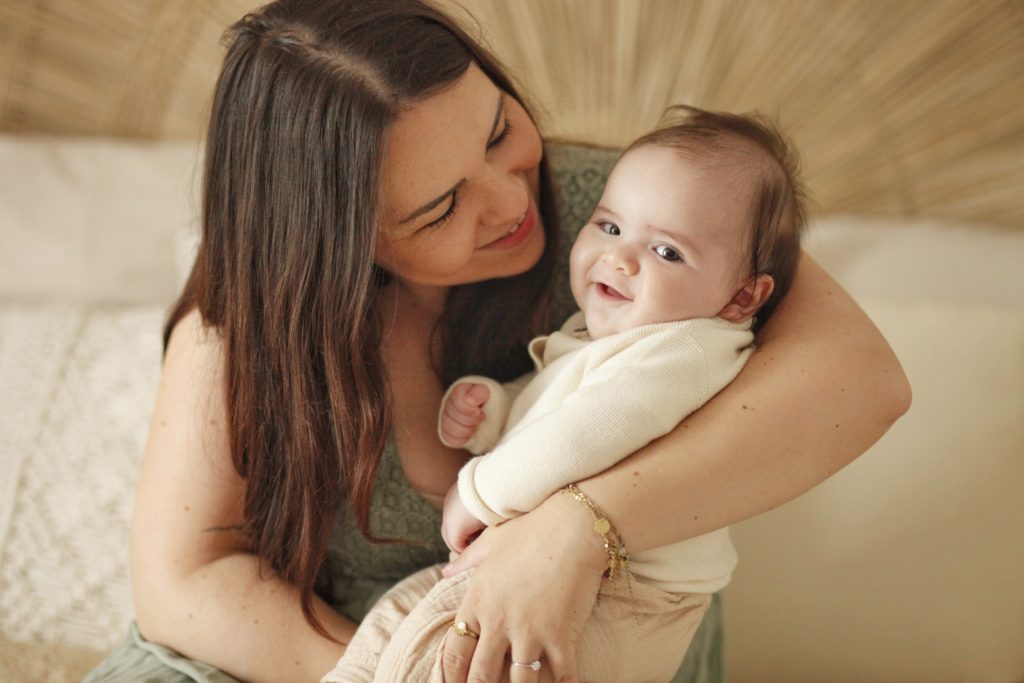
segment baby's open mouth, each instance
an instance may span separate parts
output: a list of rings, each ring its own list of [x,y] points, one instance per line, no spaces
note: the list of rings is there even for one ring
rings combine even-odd
[[[598,292],[603,296],[612,299],[625,300],[631,300],[631,299],[609,285],[600,282],[596,284]]]

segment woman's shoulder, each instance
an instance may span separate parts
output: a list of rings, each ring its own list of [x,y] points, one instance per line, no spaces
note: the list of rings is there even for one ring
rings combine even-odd
[[[226,363],[224,341],[217,328],[207,324],[197,309],[192,309],[174,324],[165,351],[158,397],[173,396],[175,400],[200,411],[209,409],[211,404],[224,404],[223,392]]]
[[[224,345],[221,335],[215,327],[208,325],[197,308],[193,308],[183,316],[174,324],[166,346],[164,367],[165,371],[185,371],[189,368],[195,370],[206,369],[218,369],[224,365]]]
[[[221,343],[221,338],[218,331],[213,327],[207,324],[198,308],[194,307],[187,312],[174,324],[168,346],[168,351],[175,340],[182,344],[215,345],[219,347]]]

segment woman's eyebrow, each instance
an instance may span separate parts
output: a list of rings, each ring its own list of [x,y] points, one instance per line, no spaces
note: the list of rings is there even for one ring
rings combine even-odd
[[[405,224],[427,213],[435,208],[454,193],[466,180],[466,178],[462,178],[454,185],[439,196],[423,205],[415,210],[405,218],[399,221],[399,224]]]
[[[405,224],[419,217],[435,208],[456,191],[466,180],[466,178],[462,178],[450,188],[434,199],[429,201],[412,212],[405,218],[399,221],[399,224]],[[487,137],[488,142],[493,139],[502,115],[504,108],[504,91],[499,91],[498,103],[494,119],[489,133]]]

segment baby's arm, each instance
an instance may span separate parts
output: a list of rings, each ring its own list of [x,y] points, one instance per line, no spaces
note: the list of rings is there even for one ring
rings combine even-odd
[[[464,504],[459,493],[457,484],[453,484],[445,497],[441,529],[442,537],[449,548],[457,553],[462,553],[465,549],[486,526],[483,521],[474,516]]]
[[[580,384],[554,408],[526,416],[510,430],[499,445],[485,456],[474,458],[459,472],[458,488],[461,499],[469,513],[490,526],[533,509],[562,486],[597,474],[670,430],[736,377],[750,353],[751,333],[733,328],[696,326],[685,333],[659,333],[619,352],[595,367],[589,367]]]

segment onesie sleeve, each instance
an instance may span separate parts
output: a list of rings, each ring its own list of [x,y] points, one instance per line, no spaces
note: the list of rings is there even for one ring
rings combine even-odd
[[[455,448],[461,447],[477,455],[491,450],[498,442],[504,429],[512,403],[528,382],[534,373],[530,373],[507,383],[501,384],[490,378],[479,376],[465,376],[455,381],[446,392],[442,399],[438,417],[437,430],[440,440],[447,446]],[[485,385],[489,391],[489,398],[482,407],[484,418],[474,435],[463,446],[456,446],[446,441],[442,429],[442,423],[445,406],[451,393],[459,384],[476,383]]]
[[[671,430],[736,376],[750,353],[751,332],[724,323],[681,333],[677,330],[644,338],[592,367],[588,367],[578,386],[552,409],[537,415],[527,414],[489,454],[471,459],[460,471],[458,485],[463,502],[474,516],[491,525],[533,509],[558,489],[601,472]]]

